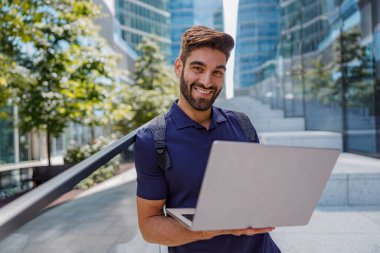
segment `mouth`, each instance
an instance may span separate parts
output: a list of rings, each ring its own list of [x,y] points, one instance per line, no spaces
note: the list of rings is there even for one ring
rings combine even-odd
[[[206,94],[210,94],[214,91],[212,90],[208,90],[202,89],[198,87],[194,87],[194,88],[198,93],[208,95]]]

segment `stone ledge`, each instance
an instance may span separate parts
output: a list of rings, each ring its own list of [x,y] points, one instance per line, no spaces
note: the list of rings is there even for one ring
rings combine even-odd
[[[353,154],[342,153],[339,158],[331,176],[328,182],[319,202],[319,205],[347,205],[351,206],[366,205],[380,205],[380,160]]]
[[[364,174],[333,174],[330,178],[327,184],[318,204],[323,206],[340,205],[356,206],[363,205],[380,205],[380,173],[368,175]]]
[[[342,150],[342,136],[340,133],[320,131],[289,131],[285,132],[266,132],[258,133],[262,144],[268,144],[277,145],[290,146],[311,147],[328,148],[333,148]]]

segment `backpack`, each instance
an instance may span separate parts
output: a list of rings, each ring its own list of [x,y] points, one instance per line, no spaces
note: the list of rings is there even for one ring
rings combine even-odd
[[[166,127],[165,114],[162,114],[151,120],[148,124],[148,127],[151,131],[153,136],[154,142],[158,157],[158,164],[161,170],[165,172],[170,166],[170,159],[168,153],[166,149],[165,140]],[[247,115],[241,112],[231,111],[237,118],[242,129],[249,142],[257,142],[257,137],[255,129],[252,124]]]

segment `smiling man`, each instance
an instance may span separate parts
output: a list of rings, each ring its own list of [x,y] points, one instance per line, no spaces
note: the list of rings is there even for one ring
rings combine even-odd
[[[180,80],[180,96],[165,115],[166,130],[165,143],[165,148],[170,159],[170,165],[164,169],[160,168],[158,155],[151,127],[143,128],[138,132],[135,147],[135,161],[137,172],[137,200],[138,218],[140,229],[145,240],[149,242],[169,246],[169,252],[211,252],[226,253],[236,252],[251,253],[258,252],[275,253],[280,252],[268,233],[272,228],[208,231],[195,232],[186,228],[173,219],[164,215],[163,207],[172,208],[194,208],[197,201],[211,146],[214,140],[249,141],[240,125],[239,120],[233,112],[214,107],[213,104],[223,87],[226,64],[235,42],[230,35],[202,26],[196,26],[186,31],[182,37],[181,52],[174,65],[176,75]],[[259,141],[255,133],[256,141]]]
[[[221,91],[224,80],[224,73],[226,69],[225,64],[218,65],[216,64],[225,62],[226,56],[221,52],[219,50],[205,47],[193,50],[191,56],[187,59],[177,59],[175,67],[178,74],[181,73],[180,82],[180,89],[181,93],[180,108],[189,106],[197,111],[208,111]],[[187,61],[186,69],[183,71],[183,63]],[[203,73],[206,71],[210,71],[213,73]],[[185,73],[188,81],[185,80]],[[194,90],[195,95],[191,94]],[[182,101],[184,97],[186,101]]]

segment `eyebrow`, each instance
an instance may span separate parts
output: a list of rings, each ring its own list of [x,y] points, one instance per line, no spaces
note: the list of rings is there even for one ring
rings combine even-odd
[[[195,65],[200,65],[206,67],[206,66],[203,62],[199,61],[194,61],[189,64],[190,66]],[[217,69],[221,69],[226,70],[226,69],[225,65],[219,65],[215,68]]]

